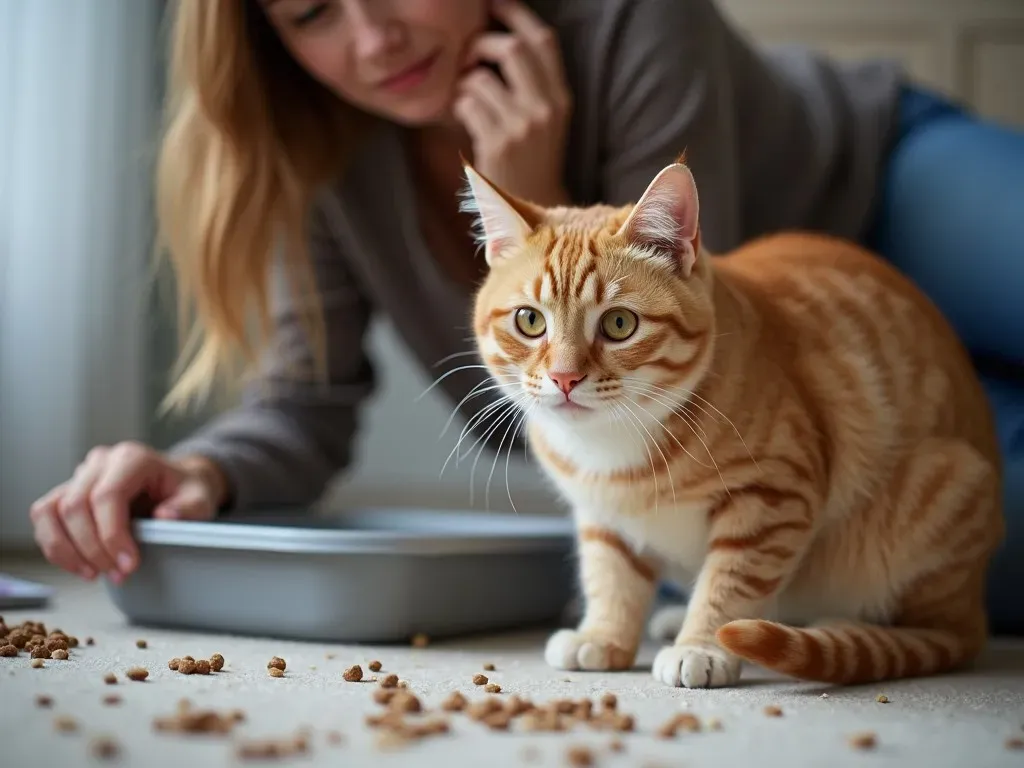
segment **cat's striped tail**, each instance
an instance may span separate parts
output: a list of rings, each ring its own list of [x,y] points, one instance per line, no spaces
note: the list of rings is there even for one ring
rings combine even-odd
[[[976,637],[958,634],[948,630],[880,626],[860,623],[839,623],[806,628],[798,628],[763,620],[737,620],[726,625],[717,632],[718,641],[724,648],[740,657],[769,669],[801,679],[834,684],[861,684],[885,680],[942,673],[966,664],[979,651],[983,635]]]

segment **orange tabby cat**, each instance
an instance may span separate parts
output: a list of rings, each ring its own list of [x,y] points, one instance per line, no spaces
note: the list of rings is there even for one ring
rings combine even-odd
[[[759,240],[722,257],[712,257],[701,247],[695,179],[683,163],[664,168],[635,206],[542,209],[502,192],[468,165],[468,209],[476,211],[490,271],[475,300],[474,325],[480,354],[491,372],[509,397],[523,402],[530,448],[574,511],[585,613],[577,629],[557,631],[546,644],[545,659],[558,669],[627,669],[634,661],[658,578],[669,578],[689,587],[690,601],[675,642],[655,655],[653,676],[671,686],[714,687],[737,683],[742,658],[799,678],[841,684],[938,673],[969,662],[986,640],[984,588],[989,557],[1004,535],[999,496],[1001,465],[987,400],[962,347],[933,305],[889,266],[850,243],[810,234],[785,234]]]

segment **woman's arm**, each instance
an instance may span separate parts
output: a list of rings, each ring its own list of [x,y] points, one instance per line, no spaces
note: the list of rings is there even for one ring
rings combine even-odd
[[[312,228],[309,249],[324,315],[328,381],[298,380],[292,371],[313,371],[313,353],[286,280],[275,279],[273,302],[276,335],[261,376],[246,388],[242,404],[218,417],[170,450],[172,457],[201,457],[212,461],[225,476],[228,493],[223,509],[254,507],[304,505],[316,501],[335,474],[349,465],[358,425],[358,410],[374,389],[374,373],[363,346],[373,309],[349,270],[337,242],[320,222]]]

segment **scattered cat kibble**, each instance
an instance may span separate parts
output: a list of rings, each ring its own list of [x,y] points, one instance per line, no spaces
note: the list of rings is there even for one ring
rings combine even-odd
[[[95,641],[93,637],[90,636],[86,638],[86,645],[89,646],[93,646],[95,645]]]
[[[112,673],[107,673],[103,679],[105,684],[110,685],[118,684],[117,677]]]
[[[771,717],[783,717],[783,712],[782,708],[776,705],[769,705],[764,708],[763,712],[766,716]]]
[[[54,702],[51,696],[43,694],[39,694],[41,695],[37,695],[35,701],[37,706],[41,708],[51,708]]]
[[[278,667],[269,667],[268,672],[269,676],[276,678],[283,678],[285,674],[283,670]]]
[[[60,732],[67,733],[77,732],[78,728],[78,724],[76,720],[70,716],[66,715],[62,715],[55,718],[53,723],[56,730]]]
[[[176,657],[169,660],[168,664],[168,668],[172,671],[178,671],[181,659]]]
[[[122,702],[122,698],[117,694],[109,694],[104,696],[102,700],[104,705],[110,706],[114,706],[118,705]]]
[[[387,675],[380,683],[380,688],[394,688],[398,687],[399,679],[397,675],[392,673]]]
[[[273,668],[279,669],[280,671],[284,672],[286,668],[286,663],[284,659],[277,656],[273,656],[267,665],[268,669]]]
[[[198,666],[196,661],[190,657],[185,657],[180,659],[177,668],[178,672],[185,675],[191,675],[196,673]]]
[[[494,694],[501,693],[502,690],[500,685],[493,683],[488,683],[485,687],[486,692]]]
[[[126,675],[129,680],[140,682],[144,681],[148,678],[149,674],[148,670],[146,668],[135,666],[137,667],[132,667],[127,670]]]
[[[612,711],[616,709],[618,701],[616,695],[611,692],[606,692],[601,698],[601,705],[606,710]]]
[[[495,665],[492,663],[486,663],[481,667],[485,671],[495,671]]]
[[[468,704],[467,698],[458,691],[454,691],[442,701],[441,706],[442,710],[452,712],[461,711],[465,709]]]
[[[620,753],[625,751],[625,744],[621,739],[615,738],[609,744],[609,750],[615,753]]]
[[[487,685],[489,681],[486,675],[478,673],[473,676],[472,681],[474,685],[481,686]]]
[[[30,663],[32,668],[37,668],[35,669],[43,668],[45,665],[44,660],[40,658],[33,658]]]
[[[877,736],[872,732],[863,732],[850,736],[849,743],[852,748],[859,750],[869,750],[874,749],[877,745]]]
[[[94,739],[91,743],[90,750],[96,758],[110,760],[119,756],[121,751],[118,742],[111,737],[106,736],[102,736]]]
[[[571,766],[583,768],[594,765],[594,757],[592,752],[589,748],[581,746],[576,746],[569,749],[566,756],[568,762]]]
[[[382,667],[382,663],[378,660],[372,660],[368,665],[369,670],[372,672],[377,672],[381,671]]]
[[[68,660],[69,654],[67,650],[57,649],[51,652],[51,658],[55,660]]]
[[[413,647],[420,648],[424,648],[428,646],[430,642],[429,636],[423,633],[418,633],[412,637],[412,643]]]
[[[13,645],[9,643],[0,647],[0,657],[7,657],[11,658],[19,656],[18,648]]]
[[[137,648],[141,649],[145,649],[149,646],[145,639],[137,639],[135,644]]]
[[[877,703],[886,704],[890,702],[889,698],[883,694],[879,694],[876,698]]]
[[[350,682],[360,682],[363,678],[363,672],[360,665],[355,665],[345,670],[343,674],[343,680]]]
[[[210,657],[209,661],[212,671],[217,672],[221,671],[225,664],[225,660],[222,654],[216,653]]]

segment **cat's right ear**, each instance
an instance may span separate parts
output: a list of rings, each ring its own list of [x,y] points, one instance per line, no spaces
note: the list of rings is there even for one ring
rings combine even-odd
[[[538,216],[531,206],[504,193],[469,164],[464,162],[464,170],[468,184],[460,207],[462,211],[476,215],[475,234],[478,244],[484,247],[485,255],[488,266],[492,266],[501,259],[511,256],[521,247],[538,223]]]

